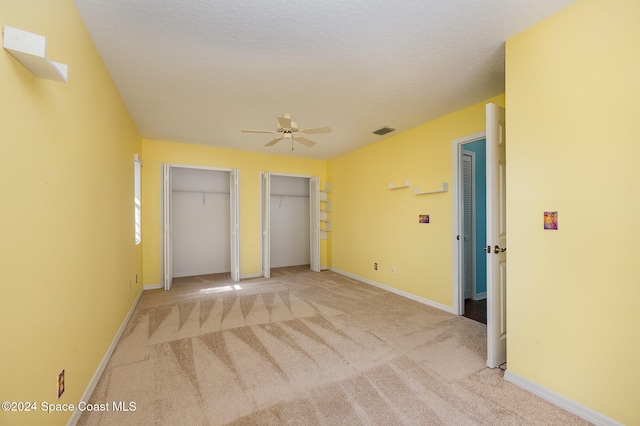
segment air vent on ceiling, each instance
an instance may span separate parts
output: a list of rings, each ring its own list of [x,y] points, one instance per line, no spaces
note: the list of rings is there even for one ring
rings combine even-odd
[[[388,127],[384,127],[372,132],[373,133],[379,135],[384,135],[388,133],[392,132],[396,130],[395,128]]]

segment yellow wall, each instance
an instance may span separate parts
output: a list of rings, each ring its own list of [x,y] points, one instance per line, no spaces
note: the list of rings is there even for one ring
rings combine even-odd
[[[507,146],[508,278],[508,369],[514,373],[625,424],[640,424],[640,308],[640,277],[637,266],[640,255],[640,189],[640,135],[638,131],[640,88],[640,3],[636,0],[582,0],[558,14],[509,40],[506,55]],[[559,231],[543,231],[543,211],[559,211]]]
[[[333,187],[331,195],[333,200],[332,267],[430,300],[452,308],[452,203],[451,192],[417,196],[412,192],[415,185],[423,191],[440,189],[442,182],[452,183],[452,140],[485,130],[485,104],[490,101],[504,106],[504,96],[499,96],[398,134],[330,161],[329,172]],[[388,190],[388,182],[401,185],[405,179],[411,182],[411,188]],[[418,224],[418,214],[430,214],[430,224]],[[373,270],[377,261],[379,270]],[[393,266],[396,270],[395,274],[390,273]]]
[[[260,175],[260,171],[277,173],[320,177],[321,189],[325,187],[327,162],[323,160],[313,160],[284,156],[260,154],[226,149],[144,139],[142,151],[143,166],[142,177],[142,213],[144,250],[143,257],[145,286],[160,284],[161,260],[161,229],[160,224],[161,198],[161,164],[165,163],[223,168],[223,169],[240,169],[240,250],[241,272],[242,276],[261,274]],[[321,265],[326,266],[328,261],[326,252],[327,240],[321,240]]]
[[[134,245],[133,155],[140,147],[140,138],[71,1],[23,0],[0,3],[0,23],[47,36],[48,55],[55,60],[69,65],[69,84],[35,78],[4,49],[0,49],[0,212],[0,262],[2,271],[0,305],[1,342],[0,347],[0,401],[30,401],[74,404],[78,402],[139,291],[141,280],[136,285],[134,276],[141,273],[140,248]],[[36,413],[0,413],[0,424],[65,424],[71,412],[45,415],[40,410]],[[58,401],[56,393],[57,373],[66,369],[66,391]]]

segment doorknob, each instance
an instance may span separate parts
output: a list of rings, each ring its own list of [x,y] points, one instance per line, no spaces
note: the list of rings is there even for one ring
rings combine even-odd
[[[506,248],[501,248],[497,245],[495,245],[494,249],[494,253],[497,254],[501,253],[506,251]],[[490,246],[489,247],[490,249]]]

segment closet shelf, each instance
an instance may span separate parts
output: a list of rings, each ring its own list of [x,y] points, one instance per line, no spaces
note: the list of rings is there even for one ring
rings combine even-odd
[[[419,187],[414,187],[414,194],[417,195],[433,194],[434,193],[448,192],[448,182],[443,182],[441,188],[442,189],[423,192],[421,192]]]
[[[211,191],[207,191],[187,190],[172,190],[172,192],[181,193],[187,193],[206,194],[213,194],[230,195],[230,193],[229,192]]]
[[[410,182],[409,180],[405,180],[403,184],[401,185],[396,186],[393,182],[389,182],[388,184],[388,188],[391,190],[395,189],[406,188],[410,186]]]
[[[271,196],[284,197],[292,197],[305,198],[309,198],[309,195],[301,195],[283,194],[273,194],[272,192]]]

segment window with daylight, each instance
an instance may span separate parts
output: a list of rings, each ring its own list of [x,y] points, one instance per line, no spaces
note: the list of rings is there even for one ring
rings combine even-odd
[[[138,154],[135,154],[134,159],[134,212],[135,234],[135,244],[137,245],[141,243],[141,161],[139,158]]]

